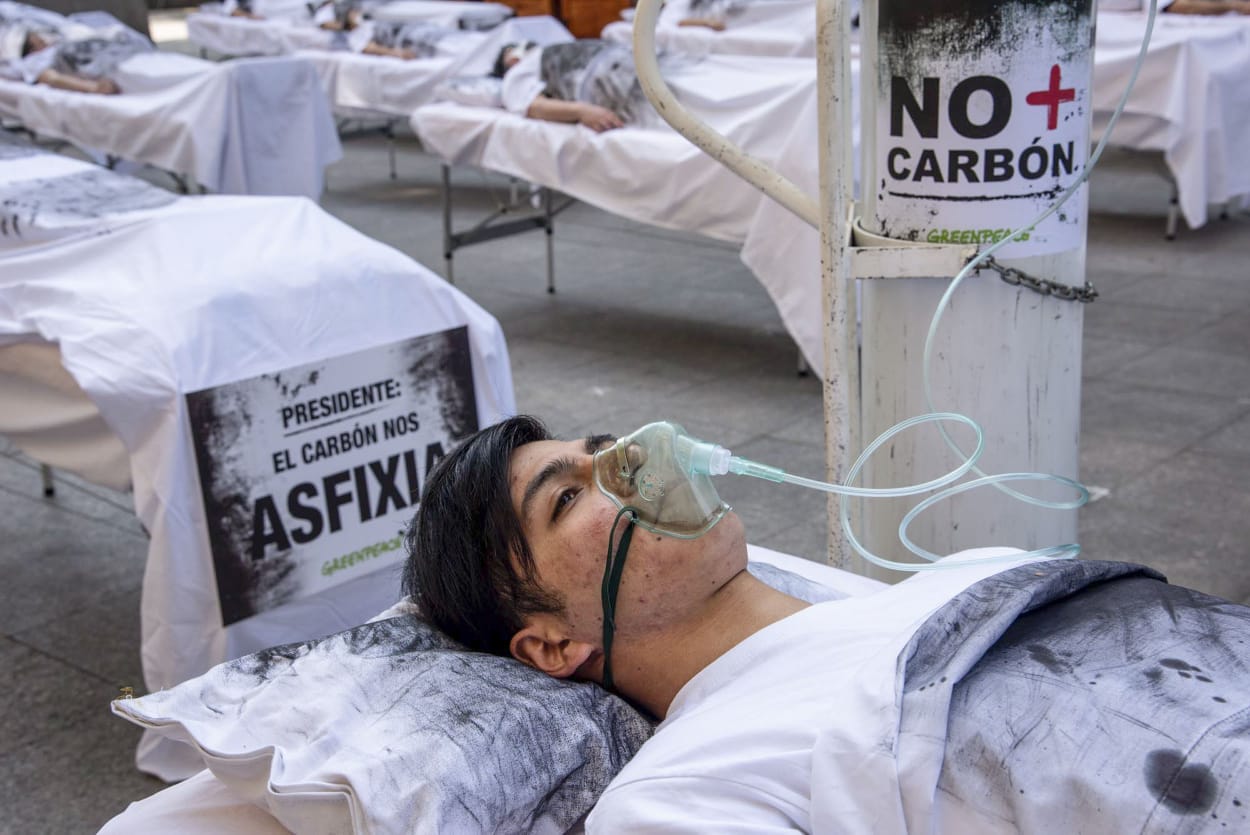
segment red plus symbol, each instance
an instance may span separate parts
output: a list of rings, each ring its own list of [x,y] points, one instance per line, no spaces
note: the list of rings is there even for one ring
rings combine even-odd
[[[1059,104],[1074,101],[1076,96],[1075,88],[1068,88],[1064,89],[1060,87],[1061,70],[1059,64],[1054,64],[1051,69],[1048,89],[1029,93],[1026,97],[1026,102],[1031,105],[1047,106],[1048,110],[1047,128],[1052,131],[1057,127]]]

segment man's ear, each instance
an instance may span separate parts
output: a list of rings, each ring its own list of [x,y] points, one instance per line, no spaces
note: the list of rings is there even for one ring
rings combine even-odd
[[[532,620],[514,635],[510,642],[510,650],[513,657],[525,664],[556,678],[566,678],[572,676],[595,652],[594,645],[568,638],[561,625],[546,618],[539,617]]]

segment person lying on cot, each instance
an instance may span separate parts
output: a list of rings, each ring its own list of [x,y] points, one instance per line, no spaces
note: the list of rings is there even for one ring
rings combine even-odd
[[[254,20],[283,19],[294,21],[305,21],[313,18],[318,4],[304,0],[224,0],[221,6],[223,12],[229,16],[238,17]]]
[[[439,53],[440,47],[466,34],[459,29],[424,21],[398,22],[373,22],[362,28],[364,21],[358,0],[327,0],[314,8],[314,20],[322,29],[342,34],[343,39],[337,43],[335,48],[349,49],[369,55],[393,57],[405,60],[433,57]],[[362,34],[361,38],[351,37],[355,33]]]
[[[512,112],[547,121],[581,124],[600,132],[649,121],[654,112],[642,93],[630,49],[617,44],[591,38],[541,47],[528,43],[508,44],[498,54],[492,75],[502,78],[501,96],[504,107]]]
[[[551,676],[602,684],[661,721],[654,735],[611,783],[586,821],[587,832],[809,832],[1184,831],[1218,822],[1246,832],[1250,816],[1250,608],[1174,586],[1152,570],[1127,563],[1003,556],[988,563],[976,553],[871,594],[810,605],[771,588],[748,573],[745,526],[731,510],[694,539],[662,535],[597,487],[593,454],[605,449],[621,463],[638,458],[606,436],[556,441],[538,420],[518,415],[469,437],[431,472],[410,532],[404,586],[425,617],[470,649],[512,657]],[[624,464],[621,475],[639,493],[656,485]]]
[[[374,22],[371,37],[361,50],[364,54],[394,57],[409,60],[433,57],[451,40],[464,37],[465,33],[457,29],[429,22]]]
[[[456,33],[455,29],[424,22],[400,23],[378,23],[365,30],[360,27],[365,23],[359,0],[324,0],[306,3],[307,18],[320,29],[335,33],[336,38],[330,48],[362,52],[362,54],[392,57],[408,60],[433,56],[437,51],[439,41]],[[251,0],[239,0],[229,14],[256,20],[266,19],[255,12]],[[350,37],[354,33],[360,33],[363,37]]]
[[[92,94],[115,94],[121,92],[112,77],[121,63],[132,56],[156,48],[145,37],[121,24],[98,30],[94,30],[43,10],[12,3],[0,4],[0,78],[43,84],[56,88]]]

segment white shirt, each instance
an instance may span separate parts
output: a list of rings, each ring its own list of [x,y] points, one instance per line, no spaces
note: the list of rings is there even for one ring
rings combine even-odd
[[[897,656],[912,635],[933,611],[976,581],[1021,563],[1013,561],[929,571],[871,595],[814,605],[753,634],[693,677],[677,695],[656,733],[611,783],[587,820],[587,832],[707,833],[846,832],[884,833],[905,830],[897,776],[901,767],[885,744],[897,729],[900,699]]]
[[[546,84],[542,76],[541,62],[543,49],[538,46],[527,51],[521,59],[505,73],[501,87],[501,98],[504,107],[511,112],[524,115],[535,99],[545,91]]]

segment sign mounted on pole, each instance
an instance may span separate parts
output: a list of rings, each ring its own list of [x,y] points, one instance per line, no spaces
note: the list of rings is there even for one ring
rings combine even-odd
[[[1088,156],[1093,25],[1091,0],[926,0],[880,0],[878,15],[878,88],[882,103],[877,111],[875,224],[881,233],[892,238],[937,243],[990,245],[1036,217],[1080,177]],[[1062,209],[1001,251],[1008,258],[1050,254],[1084,246],[1085,186]]]
[[[226,626],[394,564],[403,559],[402,533],[416,509],[422,484],[431,467],[461,439],[479,429],[467,327],[460,327],[186,394],[223,621]]]

